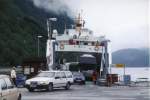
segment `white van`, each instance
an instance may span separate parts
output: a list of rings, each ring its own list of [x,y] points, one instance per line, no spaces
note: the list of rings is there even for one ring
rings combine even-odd
[[[70,89],[70,87],[73,82],[73,76],[71,72],[69,71],[43,71],[39,73],[36,77],[26,80],[26,88],[31,92],[35,90],[33,89],[45,89],[49,91],[51,91],[54,89],[52,88],[59,87],[64,87],[66,89]]]
[[[9,76],[5,75],[0,75],[0,100],[21,100],[21,94],[11,80]]]

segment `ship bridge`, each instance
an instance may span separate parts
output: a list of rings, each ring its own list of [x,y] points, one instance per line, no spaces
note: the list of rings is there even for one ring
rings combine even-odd
[[[106,40],[105,36],[95,37],[93,35],[92,31],[91,31],[87,29],[83,29],[82,28],[81,33],[77,33],[79,32],[74,29],[68,29],[66,30],[65,30],[64,34],[60,35],[59,35],[55,37],[57,44],[55,47],[55,51],[58,52],[80,52],[95,53],[102,53],[102,48],[103,50],[104,43],[107,39]]]

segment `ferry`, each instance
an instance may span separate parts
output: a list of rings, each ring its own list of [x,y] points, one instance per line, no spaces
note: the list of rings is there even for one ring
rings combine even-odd
[[[74,26],[73,24],[72,28],[68,29],[65,27],[64,32],[63,34],[59,34],[56,30],[51,31],[51,25],[50,21],[53,20],[54,20],[54,18],[48,19],[47,22],[48,37],[47,44],[46,59],[47,57],[47,65],[49,70],[52,70],[56,68],[57,64],[61,62],[61,61],[64,63],[70,62],[70,58],[63,58],[66,57],[71,56],[75,55],[75,56],[71,58],[76,59],[76,61],[80,63],[79,58],[82,57],[92,58],[93,56],[96,60],[96,62],[100,71],[102,75],[103,76],[107,74],[108,72],[109,65],[109,61],[110,55],[108,51],[108,47],[110,40],[108,39],[104,36],[100,36],[98,37],[94,36],[94,35],[93,31],[89,29],[84,27],[85,22],[82,18],[80,14],[79,14],[77,18],[74,19]],[[69,70],[68,66],[63,69],[68,70]],[[59,54],[59,58],[58,56]]]

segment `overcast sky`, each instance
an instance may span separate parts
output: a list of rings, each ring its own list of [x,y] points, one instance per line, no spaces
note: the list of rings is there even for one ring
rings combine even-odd
[[[83,17],[86,21],[86,25],[84,25],[94,31],[95,36],[104,35],[111,40],[112,50],[113,51],[115,51],[119,49],[130,48],[148,47],[148,38],[149,40],[148,31],[148,0],[34,0],[35,5],[53,11],[58,12],[56,13],[63,11],[61,10],[65,10],[69,9],[64,6],[67,5],[70,10],[68,10],[68,15],[73,16],[71,15],[76,15],[83,10],[83,14],[82,12]],[[71,10],[74,13],[70,13]]]

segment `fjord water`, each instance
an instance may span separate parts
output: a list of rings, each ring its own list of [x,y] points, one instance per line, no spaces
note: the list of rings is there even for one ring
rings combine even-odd
[[[138,77],[139,78],[148,78],[149,82],[150,80],[150,67],[125,67],[125,73],[126,75],[130,75],[131,77],[131,81],[136,81]],[[115,68],[113,67],[109,70],[111,70],[111,73],[116,74],[117,74],[121,77],[123,74],[124,76],[124,68]]]

